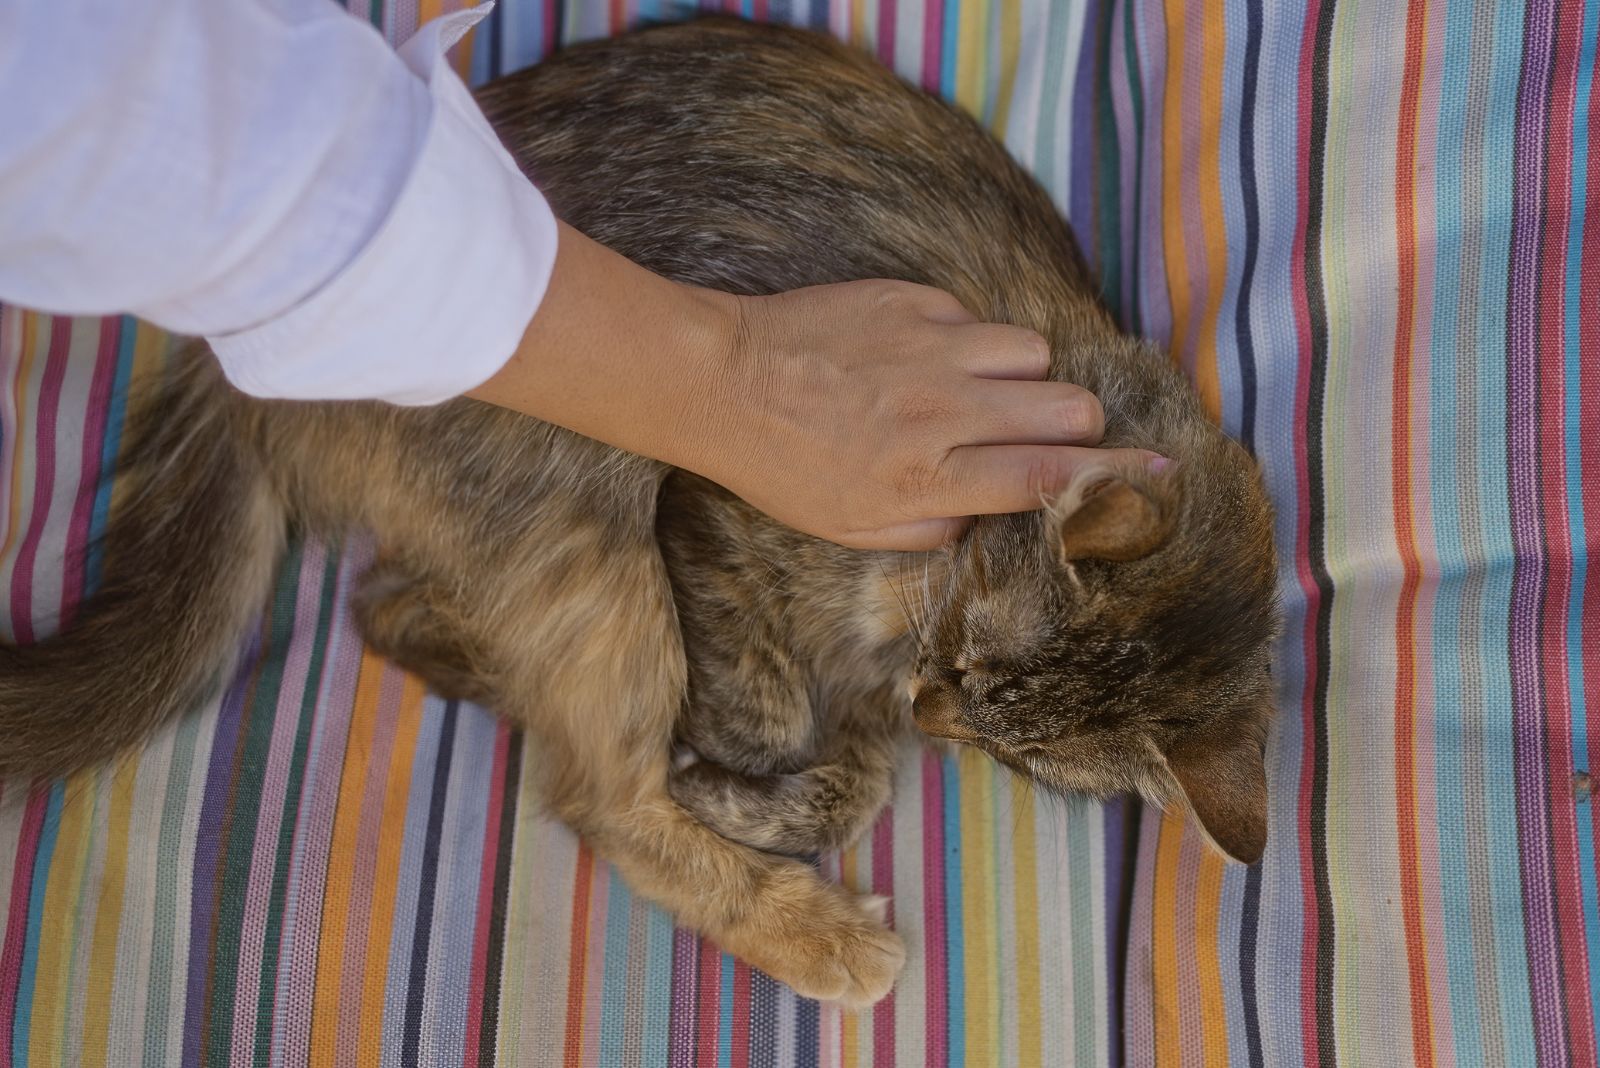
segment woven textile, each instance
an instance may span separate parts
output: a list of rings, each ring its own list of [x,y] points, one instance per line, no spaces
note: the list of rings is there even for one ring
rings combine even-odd
[[[1584,213],[1600,192],[1600,154],[1589,153],[1600,0],[1163,0],[741,0],[743,14],[827,28],[984,119],[1068,211],[1124,322],[1169,344],[1215,414],[1261,456],[1277,506],[1286,627],[1275,662],[1281,714],[1270,744],[1271,843],[1259,867],[1224,867],[1176,820],[1129,805],[1043,800],[980,757],[905,753],[893,808],[857,848],[821,862],[830,876],[892,896],[911,959],[893,998],[858,1016],[807,1003],[678,929],[534,805],[528,774],[539,754],[482,710],[443,701],[360,647],[345,602],[370,546],[297,545],[227,692],[116,765],[61,782],[0,783],[0,1068],[72,1066],[888,1066],[1595,1064],[1600,924],[1586,695],[1600,685],[1600,583],[1587,582],[1587,546],[1600,526],[1600,225]],[[52,633],[97,580],[93,540],[120,499],[108,472],[120,445],[129,378],[159,371],[172,339],[132,319],[54,319],[6,307],[0,319],[0,629],[22,643]],[[552,4],[505,0],[457,54],[473,81],[528,64],[562,43],[681,13],[656,1]],[[352,4],[398,43],[440,4],[376,0]]]

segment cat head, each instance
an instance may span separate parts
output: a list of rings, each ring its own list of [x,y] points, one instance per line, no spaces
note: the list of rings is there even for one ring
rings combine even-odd
[[[1106,465],[1082,471],[1045,512],[982,518],[951,552],[950,569],[928,620],[911,689],[916,723],[929,734],[973,745],[1048,788],[1102,795],[1132,790],[1160,804],[1181,797],[1213,845],[1235,860],[1255,862],[1265,847],[1267,815],[1263,744],[1273,705],[1268,656],[1277,626],[1272,516],[1255,464],[1239,446],[1215,432],[1192,435],[1174,463],[1159,471]]]

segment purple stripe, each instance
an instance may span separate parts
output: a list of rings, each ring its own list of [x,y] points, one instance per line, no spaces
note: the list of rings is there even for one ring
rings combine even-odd
[[[1123,217],[1136,230],[1138,275],[1139,331],[1154,339],[1170,341],[1172,312],[1167,288],[1162,211],[1163,125],[1167,46],[1164,15],[1157,3],[1153,15],[1145,17],[1146,5],[1135,5],[1133,10],[1144,107],[1143,139],[1138,180],[1142,202],[1125,205]]]
[[[671,1014],[669,1020],[669,1068],[694,1068],[698,1019],[698,939],[691,933],[678,927],[674,931],[671,982]]]
[[[1067,200],[1069,218],[1077,231],[1080,246],[1096,271],[1101,268],[1098,253],[1101,243],[1097,228],[1096,202],[1101,198],[1094,182],[1098,162],[1098,146],[1094,121],[1096,104],[1101,90],[1101,80],[1097,62],[1098,29],[1103,0],[1087,0],[1075,78],[1068,104],[1072,118],[1073,144],[1068,147],[1069,170]],[[1066,10],[1059,10],[1054,17],[1069,18]]]
[[[218,864],[223,842],[222,826],[227,817],[242,729],[243,711],[261,652],[262,635],[258,629],[252,636],[233,681],[225,693],[217,720],[196,838],[191,885],[191,916],[184,1023],[183,1064],[199,1064],[201,1051],[220,886]]]
[[[1543,733],[1543,698],[1538,668],[1540,607],[1544,594],[1544,565],[1538,499],[1538,339],[1537,328],[1539,251],[1543,221],[1543,166],[1555,12],[1552,0],[1529,0],[1524,31],[1524,55],[1518,99],[1514,170],[1512,254],[1507,313],[1509,491],[1515,564],[1510,622],[1510,661],[1516,789],[1525,930],[1535,1048],[1541,1066],[1567,1063],[1559,953],[1553,907],[1556,896],[1550,855]]]
[[[55,436],[60,397],[70,346],[72,319],[57,316],[51,322],[51,335],[36,411],[34,473],[34,493],[27,531],[18,553],[13,571],[10,607],[14,634],[18,645],[30,645],[35,639],[32,616],[32,571],[48,517],[55,472]]]

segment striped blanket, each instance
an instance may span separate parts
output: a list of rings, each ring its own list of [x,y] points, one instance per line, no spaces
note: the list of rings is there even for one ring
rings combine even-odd
[[[1600,930],[1587,694],[1600,687],[1600,585],[1587,583],[1587,549],[1600,522],[1600,231],[1584,212],[1600,193],[1600,153],[1590,154],[1599,0],[730,0],[749,16],[812,24],[854,41],[984,119],[1069,212],[1124,322],[1169,344],[1215,414],[1261,456],[1278,506],[1287,625],[1275,662],[1281,716],[1270,743],[1271,841],[1262,865],[1225,868],[1179,820],[1129,804],[1041,799],[981,758],[905,753],[893,808],[858,847],[822,862],[829,875],[892,896],[911,961],[892,999],[858,1016],[808,1003],[679,929],[534,805],[524,738],[476,708],[442,701],[359,645],[346,599],[371,547],[299,544],[285,564],[244,666],[222,695],[114,766],[59,782],[0,783],[0,1066],[840,1066],[1595,1064]],[[97,576],[93,540],[120,500],[108,472],[120,445],[129,377],[159,369],[171,340],[131,319],[66,320],[5,308],[0,316],[0,625],[22,643],[65,625]],[[457,55],[474,81],[532,62],[558,44],[671,14],[657,0],[506,1]],[[356,6],[398,43],[439,0],[365,0]]]

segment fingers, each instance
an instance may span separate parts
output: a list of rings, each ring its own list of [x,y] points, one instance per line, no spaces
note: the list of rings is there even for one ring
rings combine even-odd
[[[962,369],[980,378],[1041,380],[1048,373],[1051,357],[1050,347],[1042,336],[1031,330],[1011,325],[988,323],[971,323],[960,327],[955,333],[963,349],[958,361]]]
[[[1133,449],[1113,450],[1068,446],[1014,445],[965,446],[951,451],[927,507],[933,512],[960,515],[1013,513],[1035,509],[1065,488],[1077,472],[1087,466],[1118,464],[1150,466],[1158,457],[1150,452]]]
[[[961,431],[966,445],[1096,445],[1104,433],[1104,411],[1098,398],[1079,386],[1058,382],[988,381],[975,383],[966,401],[969,409],[961,414]]]

